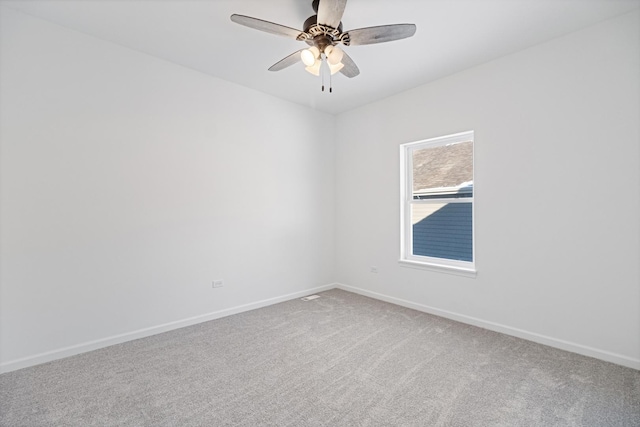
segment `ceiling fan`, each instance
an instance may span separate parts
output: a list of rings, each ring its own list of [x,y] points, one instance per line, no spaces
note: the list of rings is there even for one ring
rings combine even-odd
[[[236,23],[265,32],[283,36],[307,43],[311,47],[296,51],[271,66],[268,71],[279,71],[300,61],[304,63],[307,71],[317,76],[323,75],[323,70],[329,70],[329,76],[339,72],[350,78],[357,76],[360,72],[353,60],[337,45],[341,43],[345,46],[365,45],[392,41],[410,37],[414,35],[416,30],[415,24],[397,24],[377,26],[344,31],[341,20],[348,0],[313,0],[312,7],[316,15],[311,16],[304,22],[302,31],[275,23],[243,15],[233,14],[230,19]],[[324,92],[324,83],[321,88]]]

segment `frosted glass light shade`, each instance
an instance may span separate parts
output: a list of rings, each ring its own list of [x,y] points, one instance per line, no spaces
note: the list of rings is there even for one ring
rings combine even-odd
[[[340,63],[344,55],[344,52],[338,47],[332,47],[330,50],[329,54],[326,53],[328,49],[325,49],[325,55],[327,55],[327,60],[330,65],[336,65]]]
[[[308,72],[316,76],[319,76],[320,74],[320,68],[322,61],[318,60],[316,60],[314,64],[305,68]]]
[[[308,49],[302,50],[301,53],[301,59],[303,63],[307,66],[312,66],[320,56],[320,53],[317,47],[313,46]]]
[[[316,59],[313,54],[309,49],[305,49],[301,51],[301,59],[303,63],[307,66],[311,66],[315,63]]]
[[[326,46],[323,52],[327,58],[329,56],[334,48],[334,46],[333,45],[329,45],[327,46]]]
[[[334,65],[329,63],[329,66],[331,74],[332,75],[340,71],[344,66],[344,64],[343,63],[339,63]]]

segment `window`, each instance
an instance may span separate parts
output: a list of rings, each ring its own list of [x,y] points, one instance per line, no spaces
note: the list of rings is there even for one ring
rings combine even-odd
[[[401,173],[401,262],[416,266],[445,269],[475,275],[473,202],[474,197],[473,158],[474,133],[472,131],[400,145]]]

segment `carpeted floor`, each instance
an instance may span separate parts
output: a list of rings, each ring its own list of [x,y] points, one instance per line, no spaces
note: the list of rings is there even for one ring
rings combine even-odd
[[[573,354],[339,290],[329,290],[313,301],[295,300],[1,375],[0,380],[0,425],[9,427],[36,426],[454,426],[640,426],[640,371]]]

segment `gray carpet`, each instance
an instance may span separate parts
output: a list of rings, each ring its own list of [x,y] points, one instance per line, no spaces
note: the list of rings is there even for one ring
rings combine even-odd
[[[640,371],[627,368],[466,325],[339,290],[329,290],[313,301],[295,300],[2,375],[0,379],[0,423],[4,426],[461,426],[640,426]]]

